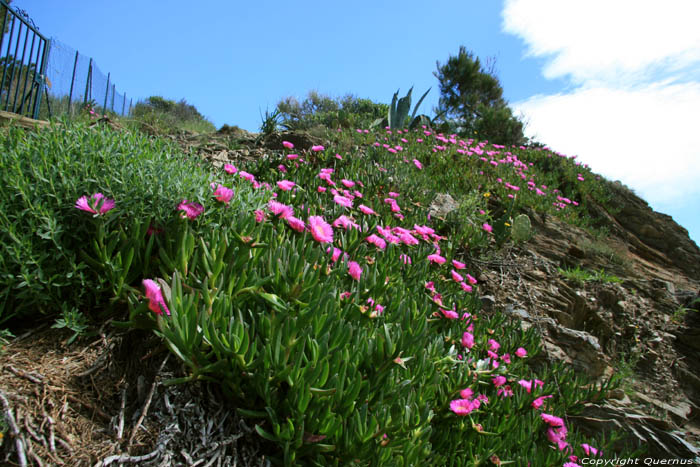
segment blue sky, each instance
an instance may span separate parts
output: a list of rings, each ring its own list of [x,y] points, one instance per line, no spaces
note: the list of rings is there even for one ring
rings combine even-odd
[[[539,0],[399,2],[364,1],[344,2],[314,1],[282,2],[178,1],[75,1],[15,0],[12,5],[25,10],[44,34],[94,58],[102,72],[110,72],[118,91],[139,99],[157,95],[193,104],[218,127],[226,123],[257,132],[263,112],[288,95],[302,99],[311,89],[337,97],[348,93],[386,103],[399,87],[404,94],[412,85],[416,96],[433,87],[420,109],[428,114],[439,98],[435,61],[445,61],[463,45],[483,60],[493,56],[505,97],[528,123],[526,132],[563,154],[576,155],[595,171],[630,186],[656,210],[669,214],[689,231],[692,239],[700,243],[700,133],[697,129],[697,110],[700,106],[700,31],[693,22],[700,16],[700,4],[694,0],[667,0],[663,2],[633,0],[570,2]]]

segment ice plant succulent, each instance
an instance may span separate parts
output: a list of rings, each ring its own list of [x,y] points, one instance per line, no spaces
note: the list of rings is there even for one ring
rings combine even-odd
[[[154,281],[150,279],[144,279],[142,283],[145,289],[146,296],[149,301],[149,309],[159,315],[162,315],[164,310],[169,317],[170,311],[165,303],[160,286]]]
[[[329,243],[333,242],[333,231],[331,226],[320,216],[310,216],[308,222],[310,231],[312,235],[315,240],[321,243]]]
[[[183,211],[182,216],[192,220],[196,218],[203,213],[204,207],[200,204],[195,202],[191,202],[185,199],[177,206],[177,210]]]
[[[78,209],[95,214],[104,214],[115,207],[115,201],[112,199],[106,199],[102,193],[94,193],[88,200],[88,196],[82,196],[76,201],[75,206]]]
[[[362,273],[362,269],[360,265],[356,262],[355,261],[352,261],[348,262],[348,274],[354,279],[359,281]]]
[[[216,188],[213,194],[216,199],[220,202],[225,203],[223,204],[228,204],[233,197],[234,191],[231,189],[219,184]]]

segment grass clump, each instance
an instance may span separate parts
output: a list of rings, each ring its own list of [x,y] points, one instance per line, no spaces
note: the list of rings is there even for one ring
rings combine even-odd
[[[559,274],[566,279],[577,284],[577,285],[581,286],[586,282],[593,281],[591,282],[612,283],[620,283],[623,281],[619,277],[607,273],[602,269],[592,271],[580,268],[578,266],[574,268],[558,268]]]

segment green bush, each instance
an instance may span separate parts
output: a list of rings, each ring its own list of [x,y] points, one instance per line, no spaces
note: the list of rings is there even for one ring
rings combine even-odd
[[[183,199],[205,203],[211,192],[209,186],[212,176],[205,167],[183,155],[174,145],[131,132],[116,132],[102,128],[91,129],[84,125],[64,123],[39,132],[11,128],[0,133],[1,162],[0,181],[4,189],[0,191],[0,323],[14,316],[23,317],[57,312],[64,301],[89,311],[109,299],[113,285],[108,282],[93,242],[101,228],[103,233],[101,254],[107,254],[109,242],[113,242],[111,254],[117,255],[122,247],[139,235],[140,240],[146,241],[145,231],[150,225],[162,229],[170,229],[177,225],[176,205]],[[75,208],[78,197],[98,192],[116,201],[116,208],[102,216],[92,217],[90,213]],[[122,235],[121,241],[108,238],[104,229]],[[131,271],[130,282],[138,282],[140,273]],[[214,218],[205,217],[199,223],[217,222]],[[115,275],[120,266],[112,263]]]
[[[287,97],[281,100],[277,105],[282,126],[291,130],[306,130],[316,126],[322,126],[330,129],[345,128],[368,128],[376,119],[386,117],[389,106],[385,104],[376,103],[368,99],[358,98],[350,94],[340,98],[333,98],[312,90],[302,102],[293,97]]]
[[[183,99],[177,102],[158,96],[153,96],[134,105],[131,113],[131,117],[141,129],[160,134],[169,134],[181,130],[185,130],[202,133],[210,133],[216,130],[214,125],[198,112],[195,106],[189,104]]]

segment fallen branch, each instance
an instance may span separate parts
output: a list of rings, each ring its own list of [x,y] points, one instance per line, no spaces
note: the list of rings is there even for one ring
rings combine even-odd
[[[125,454],[117,455],[110,456],[95,464],[94,467],[104,467],[116,462],[119,463],[137,463],[149,460],[154,458],[160,453],[160,447],[150,453],[140,456],[133,456]]]
[[[170,355],[169,353],[161,363],[155,376],[154,381],[150,389],[143,408],[137,422],[133,428],[127,444],[127,449],[130,447],[137,432],[147,413],[151,403],[156,387],[159,384],[158,377],[166,363]]]
[[[15,443],[19,466],[24,467],[27,465],[27,461],[24,447],[25,443],[14,418],[13,412],[5,395],[1,389],[0,391],[0,400],[3,406],[6,420],[10,426],[11,431],[15,438]]]

